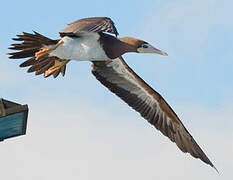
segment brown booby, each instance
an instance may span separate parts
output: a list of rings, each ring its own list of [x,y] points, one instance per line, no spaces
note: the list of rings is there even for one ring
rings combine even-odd
[[[53,75],[55,79],[59,74],[65,75],[66,65],[70,60],[86,60],[91,61],[93,66],[92,73],[101,83],[118,96],[156,128],[160,131],[179,147],[181,151],[190,153],[193,157],[198,158],[217,170],[209,159],[185,127],[176,114],[160,94],[153,89],[128,66],[122,57],[123,54],[128,52],[145,53],[155,53],[167,56],[167,53],[157,49],[145,41],[130,37],[117,38],[118,32],[112,20],[107,17],[95,17],[93,18],[87,18],[78,20],[70,24],[60,32],[61,39],[53,40],[42,35],[36,32],[34,34],[23,32],[22,36],[17,34],[17,38],[12,39],[16,41],[23,41],[19,44],[13,44],[9,49],[17,50],[19,51],[10,53],[10,59],[31,58],[21,64],[20,67],[32,66],[28,70],[28,72],[35,72],[36,75],[42,74],[46,77]]]

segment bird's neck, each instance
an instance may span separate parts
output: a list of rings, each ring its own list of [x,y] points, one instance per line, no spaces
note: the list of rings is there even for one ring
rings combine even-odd
[[[106,54],[110,59],[114,59],[124,54],[124,53],[131,52],[137,52],[137,51],[136,47],[129,43],[127,41],[125,38],[117,38],[113,36],[106,34],[102,33],[104,34],[101,34],[99,41],[103,48]]]

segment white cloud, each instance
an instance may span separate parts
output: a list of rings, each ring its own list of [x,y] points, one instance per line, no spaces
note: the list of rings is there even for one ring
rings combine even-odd
[[[208,38],[209,32],[213,26],[215,21],[216,1],[210,0],[212,1],[196,1],[190,2],[178,1],[163,2],[164,5],[155,10],[150,16],[148,21],[142,26],[144,30],[143,34],[147,36],[145,37],[153,42],[160,43],[163,47],[166,42],[166,48],[169,52],[169,55],[175,56],[179,56],[182,54],[177,54],[177,52],[188,55],[192,57],[198,57],[203,53],[205,44]],[[183,46],[181,47],[181,43]]]
[[[232,17],[233,13],[231,9],[232,5],[233,5],[232,1],[223,0],[225,1],[209,0],[203,1],[199,0],[190,2],[191,1],[187,1],[179,0],[177,1],[165,1],[160,4],[154,8],[154,11],[150,13],[147,17],[148,21],[143,21],[142,27],[141,31],[144,38],[149,40],[155,44],[157,44],[162,47],[166,47],[168,54],[175,58],[180,59],[181,55],[187,55],[190,59],[200,58],[207,49],[208,41],[212,32],[214,32],[218,29],[233,29],[233,22],[229,21],[229,17]]]
[[[76,178],[87,179],[118,179],[122,178],[133,179],[168,179],[173,178],[178,179],[200,179],[204,177],[206,179],[219,179],[219,175],[211,168],[200,161],[180,152],[177,147],[153,128],[144,120],[126,105],[121,110],[121,106],[105,107],[102,103],[97,106],[80,99],[79,103],[76,98],[62,96],[59,100],[54,99],[49,102],[38,97],[30,100],[30,114],[28,122],[28,126],[27,135],[3,142],[0,149],[1,161],[2,177],[7,177],[9,180],[17,178],[32,179],[72,179]],[[200,121],[197,123],[187,123],[187,116],[183,121],[201,146],[219,170],[221,179],[230,179],[233,165],[233,152],[232,131],[224,131],[224,129],[217,129],[212,126]],[[194,117],[210,123],[219,121],[219,116],[226,120],[232,112],[227,108],[221,112],[217,112],[207,109],[203,109],[208,118],[203,118],[203,113],[195,114],[200,110],[185,108],[177,108],[178,111],[182,110],[185,115],[190,117]]]

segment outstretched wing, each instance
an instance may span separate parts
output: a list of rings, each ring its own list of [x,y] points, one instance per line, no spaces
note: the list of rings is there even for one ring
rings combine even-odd
[[[93,68],[92,73],[101,83],[118,96],[136,111],[157,129],[160,131],[179,147],[181,151],[190,153],[194,157],[200,159],[211,166],[215,168],[211,161],[208,158],[184,126],[170,106],[166,102],[160,94],[155,91],[138,76],[125,62],[121,56],[117,59],[106,62],[93,62]]]
[[[87,32],[106,32],[114,34],[115,34],[117,37],[118,33],[113,21],[110,18],[106,17],[93,17],[91,18],[87,18],[81,19],[69,24],[68,25],[66,28],[59,32],[61,37],[63,37],[67,35],[70,36],[74,36],[80,34],[78,33]]]

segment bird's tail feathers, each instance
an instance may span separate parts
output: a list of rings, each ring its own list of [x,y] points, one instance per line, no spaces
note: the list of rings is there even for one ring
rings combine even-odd
[[[31,57],[35,56],[36,51],[37,52],[45,46],[51,45],[55,45],[60,40],[53,40],[42,35],[36,32],[34,32],[34,34],[23,32],[23,34],[21,35],[17,35],[16,34],[17,38],[13,38],[13,40],[18,41],[22,41],[21,43],[17,44],[11,44],[11,48],[10,46],[9,49],[16,50],[18,50],[18,52],[14,52],[8,54],[12,56],[8,57],[12,59],[17,59]]]
[[[8,58],[13,59],[30,58],[21,64],[20,63],[20,67],[24,67],[31,66],[28,70],[28,72],[35,72],[36,75],[43,74],[44,72],[45,77],[46,77],[45,72],[49,70],[49,68],[53,67],[55,63],[56,59],[58,62],[60,59],[56,57],[50,57],[44,53],[43,55],[43,51],[48,47],[52,45],[56,45],[59,41],[60,40],[53,40],[42,35],[34,31],[34,34],[23,32],[23,34],[21,35],[17,35],[16,34],[17,38],[13,38],[14,41],[21,42],[16,44],[11,44],[11,48],[10,46],[9,49],[18,51],[9,53],[10,57]],[[55,79],[59,74],[60,72],[64,77],[65,73],[65,67],[64,67],[59,70],[55,71],[49,75],[53,75]],[[42,57],[39,57],[38,59],[38,55]]]

